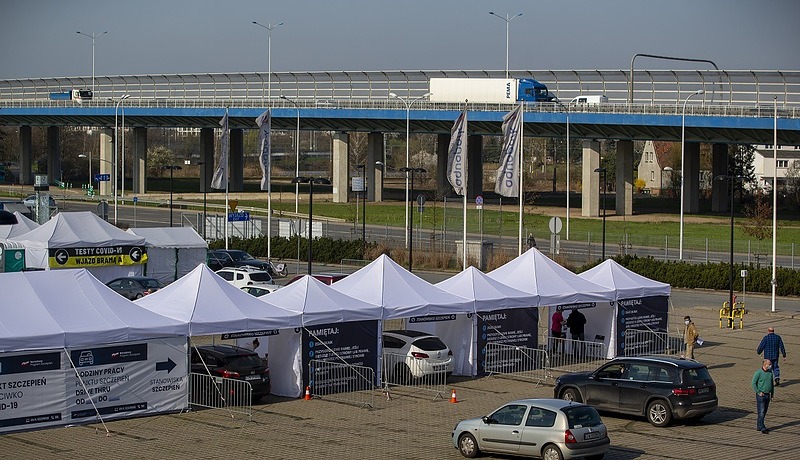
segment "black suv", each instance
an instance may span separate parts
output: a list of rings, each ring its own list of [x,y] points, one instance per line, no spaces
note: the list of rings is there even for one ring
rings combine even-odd
[[[207,264],[212,271],[216,271],[224,267],[238,267],[245,266],[254,267],[258,269],[267,271],[272,276],[274,276],[270,262],[262,260],[256,258],[245,251],[241,250],[232,250],[218,249],[207,252]]]
[[[244,348],[227,345],[208,345],[192,347],[190,351],[191,373],[209,374],[213,376],[246,381],[250,383],[252,390],[252,400],[257,401],[271,392],[271,381],[267,363],[254,352]],[[199,389],[212,395],[217,392],[214,388]]]
[[[645,416],[652,425],[659,427],[667,426],[674,419],[698,419],[715,410],[718,405],[716,386],[706,366],[696,361],[660,356],[615,358],[593,372],[571,373],[557,378],[554,389],[554,397],[588,404],[599,410]]]

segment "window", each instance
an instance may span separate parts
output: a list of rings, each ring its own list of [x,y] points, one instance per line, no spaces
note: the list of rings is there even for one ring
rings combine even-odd
[[[616,363],[607,366],[603,368],[599,371],[597,375],[599,378],[616,379],[621,379],[623,373],[625,369],[625,365],[621,363]]]
[[[788,168],[788,160],[777,160],[777,167],[780,168]]]
[[[527,409],[526,405],[513,405],[508,405],[500,409],[493,414],[491,418],[499,424],[504,425],[520,425]]]
[[[585,427],[593,427],[601,425],[602,422],[598,413],[595,409],[589,406],[582,405],[578,406],[567,406],[561,410],[566,414],[570,429]]]
[[[649,373],[649,369],[648,365],[644,364],[632,364],[629,368],[626,378],[629,380],[644,381],[648,380]]]
[[[226,271],[217,272],[218,275],[227,281],[233,281],[234,274],[232,272]]]
[[[651,179],[649,180],[653,181],[655,180],[654,171],[651,171]]]
[[[556,413],[549,410],[532,407],[531,408],[525,425],[531,427],[550,427],[554,426],[556,418]]]

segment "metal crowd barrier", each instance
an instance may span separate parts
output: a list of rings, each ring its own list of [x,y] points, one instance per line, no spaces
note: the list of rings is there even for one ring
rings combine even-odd
[[[400,354],[384,353],[383,357],[382,378],[383,387],[387,397],[390,397],[392,387],[401,387],[404,391],[409,390],[413,393],[433,393],[433,399],[443,398],[447,391],[447,374],[445,365],[437,365],[432,368],[426,361]]]
[[[252,388],[249,382],[241,380],[219,377],[198,373],[189,373],[189,407],[199,407],[211,409],[225,409],[232,417],[236,414],[245,416],[248,420],[252,420]]]
[[[345,363],[320,360],[311,360],[309,364],[310,390],[314,397],[354,404],[363,407],[374,408],[374,398],[376,389],[374,372],[372,368]]]
[[[510,376],[517,378],[535,381],[539,384],[551,377],[548,367],[548,354],[546,350],[490,342],[486,346],[484,369],[487,374]]]
[[[623,355],[626,356],[637,356],[667,354],[672,354],[678,352],[682,349],[682,341],[678,338],[670,338],[668,331],[625,329]]]
[[[592,371],[607,360],[607,347],[603,342],[599,342],[551,337],[547,337],[546,344],[546,348],[549,358],[548,367],[551,371],[558,371],[567,373],[572,372],[583,372]]]

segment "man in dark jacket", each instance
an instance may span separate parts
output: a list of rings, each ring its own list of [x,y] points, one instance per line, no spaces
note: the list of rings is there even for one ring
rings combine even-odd
[[[781,353],[785,362],[786,360],[786,352],[784,344],[781,337],[774,332],[774,328],[769,326],[767,335],[764,336],[757,349],[757,353],[760,354],[763,352],[763,358],[770,360],[772,371],[774,378],[774,384],[779,387],[780,384],[780,377],[779,358]]]
[[[586,322],[586,318],[578,309],[574,309],[568,317],[566,322],[569,329],[573,341],[585,341],[585,336],[584,329]],[[574,346],[574,353],[576,356],[580,356],[584,355],[583,344],[576,344]]]

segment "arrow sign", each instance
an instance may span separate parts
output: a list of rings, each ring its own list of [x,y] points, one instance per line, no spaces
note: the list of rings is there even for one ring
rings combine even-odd
[[[166,370],[168,374],[176,367],[176,363],[169,358],[168,357],[167,361],[161,362],[157,362],[156,365],[156,371],[161,371]]]
[[[69,255],[67,251],[63,249],[59,249],[55,254],[55,258],[58,264],[63,265],[68,261]]]
[[[129,255],[132,261],[137,262],[141,261],[142,256],[142,252],[140,248],[136,247],[134,247],[130,250]]]

